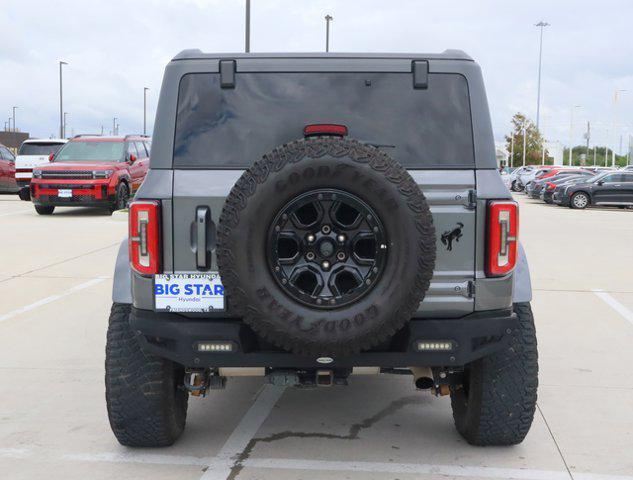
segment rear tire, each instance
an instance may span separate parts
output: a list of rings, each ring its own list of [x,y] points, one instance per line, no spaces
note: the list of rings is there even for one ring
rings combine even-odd
[[[171,361],[143,352],[129,325],[130,306],[114,303],[111,310],[107,337],[105,371],[106,395],[107,410],[112,431],[121,445],[136,447],[162,447],[172,445],[184,430],[187,412],[188,394],[181,386],[184,375],[184,369]]]
[[[39,215],[51,215],[54,211],[55,207],[53,206],[46,206],[36,205],[34,206],[36,211]]]
[[[532,312],[529,303],[516,303],[513,308],[518,317],[519,325],[509,346],[504,350],[474,362],[466,367],[463,387],[450,393],[454,420],[457,430],[470,444],[479,446],[492,445],[504,446],[517,444],[523,441],[531,426],[536,407],[538,379],[538,361],[537,344]]]

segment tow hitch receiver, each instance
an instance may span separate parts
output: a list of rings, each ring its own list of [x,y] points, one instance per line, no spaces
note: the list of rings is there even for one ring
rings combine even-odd
[[[316,385],[319,387],[332,386],[334,381],[334,375],[332,370],[316,370]]]

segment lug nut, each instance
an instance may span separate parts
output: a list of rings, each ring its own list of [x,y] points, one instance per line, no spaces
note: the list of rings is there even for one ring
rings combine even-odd
[[[321,265],[324,270],[328,270],[330,267],[330,263],[327,261],[323,261]]]
[[[323,234],[329,234],[331,231],[331,227],[328,225],[323,225],[321,230]]]
[[[311,234],[308,234],[306,238],[309,243],[311,243],[315,241],[315,235]]]
[[[343,243],[345,242],[346,238],[347,237],[343,234],[339,234],[337,237],[338,242]]]
[[[341,251],[337,253],[337,259],[341,261],[345,260],[346,256],[344,252]]]
[[[312,252],[307,252],[306,255],[306,259],[310,261],[314,260],[315,258],[315,254]]]

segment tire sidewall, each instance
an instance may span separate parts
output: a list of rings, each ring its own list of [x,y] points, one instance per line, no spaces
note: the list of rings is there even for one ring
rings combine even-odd
[[[264,334],[274,332],[271,339],[278,345],[295,351],[328,354],[365,348],[375,344],[378,336],[392,336],[400,325],[392,321],[394,317],[409,316],[413,313],[427,288],[433,271],[435,254],[435,237],[426,203],[421,204],[399,185],[388,180],[390,172],[382,172],[371,166],[369,162],[358,162],[347,156],[335,157],[326,154],[317,158],[308,157],[296,162],[286,163],[281,169],[268,173],[266,181],[253,187],[254,191],[239,213],[240,220],[230,229],[219,249],[220,269],[232,307],[242,310],[245,320],[257,331]],[[383,271],[373,288],[355,303],[335,309],[314,309],[293,300],[286,294],[270,271],[266,242],[273,219],[286,203],[305,192],[325,188],[341,190],[356,196],[372,207],[387,233],[387,261]],[[232,252],[243,252],[239,261],[232,261],[233,271],[227,276],[222,264],[227,244]],[[421,216],[428,218],[426,232],[421,232]],[[332,346],[326,351],[315,346],[320,344]],[[248,279],[236,288],[235,279]],[[394,315],[394,306],[399,306]]]

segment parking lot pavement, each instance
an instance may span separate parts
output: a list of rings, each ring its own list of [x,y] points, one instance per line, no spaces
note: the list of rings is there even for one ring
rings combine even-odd
[[[521,235],[532,269],[535,314],[540,348],[539,408],[532,429],[523,444],[510,448],[477,448],[467,445],[453,429],[449,400],[416,391],[408,377],[354,377],[348,387],[301,390],[264,386],[259,379],[233,379],[224,391],[212,391],[207,399],[191,399],[187,430],[174,447],[159,450],[127,449],[118,445],[110,432],[104,403],[103,364],[112,272],[118,244],[127,225],[96,210],[61,211],[50,217],[38,217],[29,204],[0,196],[0,230],[3,234],[0,275],[0,478],[17,479],[47,478],[194,479],[436,479],[443,478],[520,479],[633,480],[633,374],[629,366],[633,361],[633,286],[629,267],[633,264],[633,212],[613,209],[576,211],[539,204],[521,197]]]

